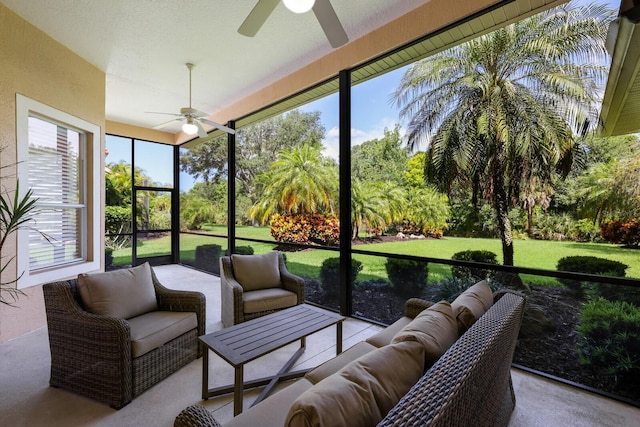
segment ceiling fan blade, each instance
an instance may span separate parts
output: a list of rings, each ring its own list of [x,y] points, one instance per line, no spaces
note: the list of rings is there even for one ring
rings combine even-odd
[[[146,112],[144,113],[151,114],[157,114],[170,115],[178,117],[182,117],[184,115],[180,114],[173,113],[161,112]]]
[[[182,121],[184,119],[181,117],[179,118],[172,119],[170,120],[162,123],[153,127],[153,129],[160,129],[174,122],[178,121]]]
[[[198,120],[193,120],[194,125],[197,127],[198,131],[198,135],[200,138],[204,138],[207,137],[208,134],[199,122]]]
[[[238,33],[248,37],[254,37],[256,34],[278,4],[280,0],[259,0],[257,3],[238,29]]]
[[[345,44],[349,41],[348,37],[333,8],[329,0],[316,0],[313,9],[315,15],[332,47],[335,48],[339,47]]]
[[[226,132],[230,134],[234,134],[237,132],[233,129],[223,125],[206,119],[200,118],[198,120],[209,125],[218,129]]]

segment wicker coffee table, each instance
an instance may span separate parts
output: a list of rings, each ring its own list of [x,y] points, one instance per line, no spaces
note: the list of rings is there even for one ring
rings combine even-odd
[[[202,398],[205,400],[211,397],[234,392],[234,416],[242,412],[244,390],[267,385],[253,405],[267,397],[273,387],[281,380],[289,380],[303,376],[308,370],[289,372],[289,370],[306,349],[306,336],[336,324],[336,354],[342,353],[342,323],[345,318],[337,314],[305,304],[286,309],[198,337],[204,344],[228,363],[235,368],[235,384],[209,389],[209,376],[208,349],[203,356],[203,369]],[[300,339],[300,347],[275,376],[244,382],[244,365],[249,362]]]

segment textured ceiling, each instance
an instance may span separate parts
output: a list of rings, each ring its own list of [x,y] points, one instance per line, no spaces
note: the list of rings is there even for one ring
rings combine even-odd
[[[255,0],[9,0],[0,0],[7,7],[106,73],[106,119],[150,128],[166,120],[165,116],[144,113],[148,111],[178,112],[180,108],[188,106],[188,71],[184,63],[193,62],[193,107],[211,114],[289,74],[293,71],[328,54],[332,49],[312,12],[296,16],[280,3],[255,37],[248,38],[237,33],[237,29],[255,5]],[[332,4],[350,39],[354,40],[410,11],[429,0],[332,0]],[[167,130],[175,132],[180,128],[177,124]]]

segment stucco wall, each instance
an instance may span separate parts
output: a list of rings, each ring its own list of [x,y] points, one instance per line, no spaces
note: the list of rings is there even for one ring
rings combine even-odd
[[[105,105],[105,73],[81,58],[0,4],[0,81],[0,146],[5,148],[1,154],[0,165],[13,165],[16,161],[16,111],[15,100],[18,93],[99,126],[102,131],[100,137],[100,152],[104,151]],[[20,298],[15,309],[0,304],[0,342],[6,341],[30,331],[46,325],[41,285],[23,289],[27,295]],[[9,250],[2,254],[4,260],[15,255],[15,238],[9,243]],[[2,277],[3,281],[16,277],[17,268],[13,265]],[[2,185],[9,188],[10,181],[3,180]],[[104,168],[103,159],[101,164],[89,166]],[[2,175],[6,175],[10,170],[4,169]],[[99,188],[104,188],[103,177]],[[102,224],[95,225],[102,228]]]

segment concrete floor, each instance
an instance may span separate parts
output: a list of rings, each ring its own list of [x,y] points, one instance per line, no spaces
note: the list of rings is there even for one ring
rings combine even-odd
[[[0,426],[172,426],[176,415],[187,406],[197,403],[206,406],[222,424],[232,418],[233,405],[231,396],[213,398],[203,403],[201,399],[202,360],[198,359],[145,392],[119,411],[114,410],[107,406],[62,390],[50,388],[48,384],[50,360],[46,327],[0,345]],[[517,403],[509,426],[563,426],[640,426],[640,409],[513,369],[512,374]],[[221,329],[219,278],[181,266],[162,266],[154,269],[161,282],[170,288],[199,290],[207,296],[207,331]],[[296,365],[297,368],[313,367],[335,355],[335,329],[329,328],[307,338],[307,349]],[[277,371],[297,348],[297,344],[293,344],[248,364],[245,370],[245,379],[262,377]],[[348,318],[343,327],[343,348],[346,349],[380,330],[378,326]],[[210,354],[210,387],[230,384],[233,380],[233,369],[217,356]],[[245,393],[245,409],[258,394],[259,390]]]

